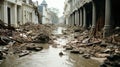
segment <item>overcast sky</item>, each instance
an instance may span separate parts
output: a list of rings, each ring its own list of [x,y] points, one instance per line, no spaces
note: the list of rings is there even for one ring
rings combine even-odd
[[[47,4],[48,4],[48,8],[54,7],[55,8],[59,9],[59,13],[60,11],[59,16],[62,16],[63,13],[64,3],[65,0],[46,0]],[[38,1],[39,3],[40,5],[43,0],[32,0],[34,1]]]

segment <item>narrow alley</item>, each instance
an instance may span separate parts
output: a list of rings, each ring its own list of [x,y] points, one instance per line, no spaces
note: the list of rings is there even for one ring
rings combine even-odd
[[[62,67],[60,66],[67,67],[99,67],[100,64],[101,63],[95,60],[89,59],[90,60],[82,58],[82,56],[74,54],[71,54],[62,47],[64,46],[70,41],[73,39],[74,39],[74,35],[69,35],[71,34],[65,35],[61,32],[65,30],[65,28],[63,27],[58,27],[53,31],[53,35],[55,35],[51,37],[55,38],[54,43],[55,44],[36,44],[41,46],[45,48],[42,51],[33,53],[27,56],[21,58],[17,58],[17,56],[11,55],[6,58],[2,63],[0,66],[1,67],[41,67],[39,66],[46,67]],[[58,54],[61,52],[63,52],[64,55],[63,56]],[[86,64],[87,62],[87,66]]]

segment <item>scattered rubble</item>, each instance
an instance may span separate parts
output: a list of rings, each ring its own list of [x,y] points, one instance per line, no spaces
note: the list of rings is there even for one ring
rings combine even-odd
[[[32,44],[32,45],[29,43],[48,43],[52,42],[51,43],[53,42],[51,38],[52,33],[51,32],[54,28],[54,26],[52,24],[50,25],[51,24],[47,25],[37,24],[27,23],[23,25],[21,25],[21,26],[17,28],[5,26],[5,25],[0,19],[0,46],[4,47],[0,52],[0,59],[4,58],[3,57],[3,54],[7,55],[11,50],[14,54],[18,54],[19,57],[22,57],[27,55],[30,54],[31,51],[40,51],[44,48],[42,47],[41,47],[38,45],[36,45]],[[10,35],[11,34],[13,35]]]
[[[29,46],[25,49],[35,51],[40,51],[44,48],[42,47],[37,47],[33,46]]]
[[[23,49],[19,55],[19,57],[22,57],[27,55],[30,54],[30,51],[24,50]]]
[[[72,33],[76,34],[76,33],[78,34],[73,36],[75,36],[75,39],[72,41],[68,43],[66,43],[68,44],[62,47],[65,48],[65,49],[70,51],[70,53],[78,54],[82,54],[84,58],[89,59],[90,57],[105,58],[106,58],[115,53],[120,53],[120,31],[119,33],[117,28],[117,33],[115,33],[109,37],[103,38],[105,39],[101,38],[102,36],[102,35],[100,36],[99,34],[99,38],[96,34],[96,36],[92,36],[88,35],[90,34],[90,31],[86,30],[85,30],[74,28],[68,27],[72,30],[68,30],[70,29],[64,31],[64,32],[67,31],[72,31],[68,33],[74,34]]]
[[[79,51],[77,50],[71,50],[70,52],[75,54],[79,54]]]
[[[0,50],[0,60],[4,59],[3,58],[3,54]]]
[[[90,59],[90,54],[83,54],[83,57],[86,59]]]
[[[84,58],[89,59],[92,57],[103,58],[107,58],[107,59],[101,67],[105,67],[106,65],[110,65],[114,66],[114,64],[119,66],[119,60],[112,60],[118,58],[120,55],[115,55],[120,53],[120,32],[118,32],[114,34],[109,37],[102,39],[104,38],[97,37],[93,37],[88,34],[91,33],[87,30],[85,30],[79,29],[75,27],[69,26],[67,30],[62,31],[63,33],[63,35],[73,34],[75,35],[75,39],[71,41],[64,46],[62,47],[71,52],[72,53],[77,54],[81,54]],[[8,34],[5,32],[9,30],[4,29],[4,25],[0,23],[0,27],[3,27],[1,28],[0,29],[0,44],[1,46],[5,46],[6,49],[0,51],[0,59],[4,58],[3,57],[3,53],[7,54],[11,48],[14,50],[14,53],[17,53],[19,56],[20,57],[30,54],[31,51],[40,51],[44,48],[39,46],[33,45],[35,44],[30,45],[30,43],[46,43],[53,44],[54,47],[53,40],[56,40],[56,37],[60,37],[61,36],[52,37],[50,37],[55,35],[50,32],[54,29],[54,26],[52,25],[39,25],[27,23],[26,24],[21,26],[13,31],[12,32],[13,35],[17,35],[15,36],[13,36],[7,37]],[[59,54],[60,56],[64,55],[63,52],[60,52]],[[74,34],[76,34],[77,32],[77,35]],[[6,34],[3,34],[4,33]],[[112,55],[114,56],[111,56]]]
[[[103,64],[102,63],[100,67],[120,67],[120,54],[113,54],[109,56],[108,56],[106,60],[105,60]]]
[[[49,36],[43,34],[39,34],[35,39],[34,37],[33,43],[48,43],[50,39]]]
[[[64,55],[62,51],[61,53],[60,51],[59,56],[63,56]]]

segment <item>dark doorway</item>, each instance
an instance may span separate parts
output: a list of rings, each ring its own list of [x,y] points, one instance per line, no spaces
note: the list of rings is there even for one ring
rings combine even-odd
[[[96,31],[102,31],[104,27],[105,23],[105,0],[101,0],[98,2],[97,0],[95,1],[96,5]]]
[[[119,27],[120,27],[120,9],[119,11],[120,7],[118,6],[120,6],[119,2],[114,0],[111,0],[111,12],[112,14],[111,19],[112,23],[111,21],[112,27],[112,28]]]
[[[92,25],[92,3],[90,3],[86,5],[86,26],[88,30]]]
[[[8,14],[8,25],[10,28],[11,24],[11,10],[8,6],[7,10]]]

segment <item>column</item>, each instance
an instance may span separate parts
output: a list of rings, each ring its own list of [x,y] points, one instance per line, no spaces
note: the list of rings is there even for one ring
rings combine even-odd
[[[77,26],[79,26],[79,11],[77,9]]]
[[[71,24],[73,27],[74,23],[74,14],[72,14],[72,22]]]
[[[22,24],[22,7],[20,6],[18,10],[18,14],[17,12],[18,16],[18,20],[19,24]]]
[[[69,16],[68,23],[68,25],[70,25],[70,21],[71,23],[70,18],[72,16]]]
[[[80,22],[80,27],[82,27],[83,23],[83,18],[82,13],[82,9],[80,9],[80,20],[79,24]]]
[[[13,12],[13,18],[12,19],[15,26],[16,28],[17,26],[17,5],[15,4],[13,8],[14,10],[13,9],[14,14]]]
[[[73,26],[74,21],[73,14],[72,12],[72,21],[71,25]]]
[[[83,9],[83,28],[86,28],[86,10],[84,6]]]
[[[92,2],[92,7],[93,5],[92,12],[92,28],[94,29],[96,25],[96,7],[94,2]]]
[[[17,17],[17,5],[15,3],[15,26],[17,27],[18,24],[17,19],[18,15]]]
[[[69,17],[67,15],[66,19],[66,23],[67,25],[69,21]]]
[[[71,25],[72,21],[72,17],[70,13],[70,20],[69,25]]]
[[[111,13],[111,0],[104,0],[106,1],[105,6],[105,23],[104,30],[103,37],[106,37],[110,35],[110,31],[111,25],[110,26]]]
[[[74,27],[74,23],[75,19],[74,21],[75,17],[74,19],[74,12],[72,15],[72,24]]]
[[[0,7],[0,18],[2,21],[2,11],[3,13],[2,9],[1,4]]]
[[[75,25],[77,25],[77,11],[75,11]]]
[[[65,23],[64,24],[68,23],[67,22],[67,16],[65,19]]]
[[[8,20],[7,13],[8,15],[7,10],[7,2],[5,0],[3,7],[3,21],[8,24]]]
[[[76,16],[75,18],[75,13],[73,13],[74,23],[73,25],[75,25],[75,20]]]
[[[68,23],[65,25],[68,25],[70,21],[70,16],[68,16]]]
[[[70,15],[70,20],[69,25],[71,25],[72,21],[72,15]]]

